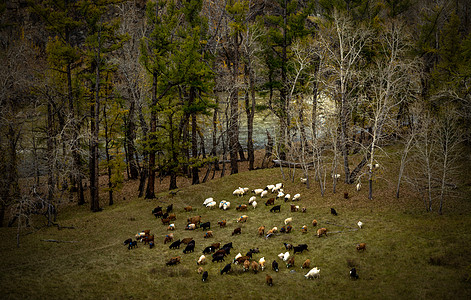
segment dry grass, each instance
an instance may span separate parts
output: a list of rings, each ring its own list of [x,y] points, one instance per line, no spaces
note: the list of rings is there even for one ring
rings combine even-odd
[[[62,209],[58,222],[64,226],[73,226],[77,229],[42,228],[21,237],[21,247],[16,249],[15,230],[11,228],[0,228],[0,269],[0,287],[3,297],[10,299],[133,298],[180,299],[190,297],[197,299],[227,299],[239,297],[250,299],[391,299],[469,299],[471,295],[471,225],[469,196],[450,200],[443,216],[423,212],[420,199],[411,193],[405,193],[399,201],[392,196],[394,170],[391,163],[384,166],[384,174],[375,183],[375,199],[369,202],[366,189],[356,192],[353,187],[339,183],[336,194],[332,194],[330,185],[325,196],[321,197],[317,185],[308,189],[298,181],[282,180],[279,169],[267,169],[227,176],[194,186],[179,182],[180,191],[173,198],[163,189],[156,200],[135,199],[134,187],[128,183],[124,191],[127,201],[121,201],[99,213],[90,213],[88,207],[67,206]],[[307,207],[307,213],[289,211],[289,203],[277,202],[282,205],[281,213],[273,213],[259,200],[259,206],[242,213],[235,210],[237,204],[247,203],[249,196],[239,198],[232,196],[232,191],[240,185],[253,189],[277,182],[284,182],[286,191],[292,194],[301,193],[303,198],[296,204]],[[167,227],[152,216],[151,211],[156,205],[165,206],[173,202],[177,217],[175,238],[193,237],[196,241],[195,253],[183,254],[181,249],[172,251],[163,242]],[[207,263],[203,268],[209,272],[209,281],[202,284],[196,262],[203,248],[214,242],[226,243],[232,241],[235,246],[225,263]],[[265,257],[268,268],[257,274],[242,272],[240,266],[232,265],[232,273],[220,276],[219,272],[239,251],[243,254],[253,247],[259,247],[262,252],[253,258]],[[152,250],[140,243],[137,249],[129,250],[122,245],[123,241],[143,229],[150,229],[156,240],[156,247]],[[310,251],[295,255],[295,268],[290,269],[276,256],[284,251],[283,242],[308,244]],[[294,232],[267,239],[256,236],[259,225],[282,227],[284,218],[293,217]],[[202,230],[185,231],[186,217],[201,215],[204,221],[211,221],[214,238],[204,239]],[[206,197],[231,201],[231,209],[227,211],[205,209],[201,204]],[[308,271],[300,268],[306,258],[311,259],[311,266],[321,268],[320,279],[306,280],[303,275]],[[317,238],[311,222],[314,218],[330,231],[327,237]],[[182,264],[166,268],[165,263],[171,256],[182,255]],[[361,279],[354,281],[349,278],[348,271],[355,266]],[[359,219],[366,225],[360,230],[348,231]],[[274,286],[269,288],[265,283],[265,273],[273,276]],[[280,263],[280,272],[271,271],[271,262],[275,259]],[[235,221],[243,213],[249,216],[247,223],[239,224]],[[354,247],[361,242],[368,244],[365,252],[358,252]],[[42,239],[52,239],[78,242],[74,243],[48,243]],[[217,228],[216,222],[225,218],[228,223],[226,228]],[[242,227],[242,235],[231,236],[232,229]],[[182,208],[191,204],[196,211],[186,213]],[[335,207],[339,214],[336,218],[330,214],[330,207]],[[300,230],[302,225],[308,225],[308,234],[302,234]],[[348,199],[342,198],[345,190],[352,196]],[[469,192],[469,185],[464,185],[462,193]]]

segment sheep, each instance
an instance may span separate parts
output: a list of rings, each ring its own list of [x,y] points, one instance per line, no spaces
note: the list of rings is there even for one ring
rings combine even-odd
[[[248,203],[251,204],[252,204],[252,202],[256,201],[256,196],[252,196],[249,200]]]
[[[251,267],[255,274],[256,273],[257,273],[259,269],[259,265],[256,261],[252,261],[251,263]]]
[[[272,263],[272,269],[276,272],[280,271],[279,270],[278,264],[276,260],[275,259]]]
[[[288,243],[283,243],[285,247],[286,250],[291,250],[293,248],[292,244]]]
[[[216,202],[214,201],[211,202],[206,205],[206,207],[211,209],[215,207],[216,206]]]
[[[288,218],[284,220],[284,224],[286,225],[292,222],[293,218],[291,217]]]
[[[363,223],[360,221],[359,220],[357,224],[360,229],[362,229]]]
[[[275,198],[269,198],[265,203],[266,206],[270,205],[274,205]]]
[[[286,233],[290,233],[292,229],[292,226],[291,225],[287,225],[286,229]]]
[[[361,190],[361,182],[358,182],[356,186],[356,190],[359,191]]]
[[[289,259],[290,255],[290,254],[288,251],[284,253],[283,257],[283,261],[287,261]]]
[[[281,191],[279,191],[276,197],[276,199],[278,199],[283,197],[286,195]]]
[[[264,190],[265,189],[255,189],[251,191],[253,192],[251,193],[255,193],[253,194],[257,195],[261,194]]]
[[[316,267],[312,268],[306,275],[304,275],[306,279],[315,278],[319,278],[320,276],[320,269],[319,269]]]
[[[210,229],[210,225],[211,225],[209,221],[208,222],[202,223],[200,224],[200,228],[204,229],[202,230]]]
[[[255,209],[257,207],[257,203],[258,202],[254,201],[252,203],[253,208]]]
[[[219,208],[224,210],[228,210],[226,209],[230,208],[230,202],[223,200],[222,200],[219,205]]]
[[[263,257],[259,259],[259,262],[258,262],[262,271],[266,268],[265,267],[266,262],[264,257]]]
[[[268,191],[267,190],[263,190],[260,194],[260,197],[263,198],[268,194]]]
[[[213,247],[213,249],[219,249],[220,247],[220,243],[215,243],[211,244],[211,247]]]
[[[239,217],[237,221],[238,223],[245,222],[247,221],[248,217],[247,215],[242,215],[244,216]]]
[[[168,228],[167,226],[167,231],[171,230],[171,231],[175,230],[175,224],[171,223],[173,224],[169,224]]]
[[[284,187],[283,183],[277,183],[276,185],[275,183],[275,188],[280,189]]]
[[[218,226],[219,224],[220,228],[225,227],[227,223],[226,220],[221,220],[223,221],[218,221]]]
[[[277,206],[273,206],[270,210],[270,212],[280,212],[281,206],[279,205],[275,205]]]
[[[248,187],[244,187],[244,188],[239,187],[240,190],[241,188],[244,192],[244,195],[248,193],[249,189]]]
[[[323,235],[327,236],[327,229],[325,228],[321,228],[317,230],[317,235],[319,238]]]
[[[291,195],[290,194],[286,194],[284,197],[284,202],[286,202],[290,200],[291,199]]]
[[[201,255],[197,262],[197,265],[202,265],[206,264],[206,257],[203,255]]]
[[[224,261],[224,256],[226,255],[222,254],[217,254],[219,255],[213,255],[212,263],[213,262],[219,262]]]
[[[308,248],[308,245],[306,244],[299,244],[298,246],[294,246],[293,249],[294,249],[294,253],[292,254],[295,254],[299,252],[300,253],[302,253],[304,250],[309,251],[307,248]]]
[[[206,199],[205,199],[203,203],[203,206],[205,206],[209,203],[214,201],[215,200],[211,197]]]
[[[192,210],[192,206],[186,206],[185,208],[184,206],[184,211],[189,212],[193,211]]]
[[[295,205],[290,205],[291,212],[297,212],[299,210],[299,206]]]
[[[301,229],[301,231],[303,234],[307,233],[307,226],[305,225],[303,225]]]
[[[290,257],[287,263],[287,268],[294,267],[295,260],[294,256],[292,257]]]
[[[231,264],[229,263],[230,264],[226,264],[226,265],[220,272],[221,276],[222,275],[225,273],[227,274],[230,270],[231,272]]]
[[[132,239],[130,238],[128,239],[126,239],[123,243],[123,245],[127,245],[132,242]]]
[[[306,213],[307,212],[307,208],[306,207],[302,207],[301,211],[303,212],[301,213]]]
[[[238,189],[237,187],[237,189],[233,191],[233,195],[236,196],[240,197],[244,195],[245,194],[244,189],[243,189],[239,187]]]
[[[208,277],[208,272],[206,271],[205,270],[202,276],[202,280],[203,282],[207,281]]]
[[[208,254],[214,252],[215,250],[213,249],[216,249],[211,246],[207,246],[203,251],[202,253],[204,254]]]
[[[243,263],[243,269],[244,271],[248,271],[250,267],[250,262],[249,260],[245,260]]]
[[[213,231],[208,231],[204,234],[204,238],[208,238],[213,237]]]
[[[259,236],[263,236],[265,232],[265,226],[260,226],[258,229],[258,234]]]
[[[316,227],[318,223],[316,219],[313,219],[312,223],[313,227]]]
[[[237,209],[235,210],[240,211],[246,211],[248,207],[248,206],[244,204],[241,204],[235,208]]]
[[[241,234],[241,228],[239,227],[240,228],[235,228],[232,233],[232,236],[239,234]]]
[[[301,267],[302,269],[306,269],[310,267],[310,259],[306,259],[303,263]]]
[[[191,224],[186,225],[185,230],[195,230],[196,228],[196,224],[191,223]]]
[[[188,244],[192,241],[193,241],[193,238],[189,237],[191,238],[186,238],[182,239],[181,243]]]
[[[295,194],[292,199],[292,201],[299,201],[299,200],[301,196],[299,193],[297,194]]]
[[[356,248],[358,251],[363,250],[363,251],[366,250],[366,243],[361,243],[357,245]]]
[[[184,254],[186,254],[190,252],[194,252],[195,244],[192,243],[192,244],[189,243],[185,248],[183,251]]]
[[[338,214],[334,208],[329,209],[331,210],[331,214],[335,216],[339,215]]]
[[[332,178],[337,179],[339,179],[341,175],[339,174],[332,174]]]
[[[169,234],[171,235],[166,235],[164,239],[164,244],[169,243],[167,242],[172,242],[173,238],[173,234]]]
[[[139,246],[137,246],[137,241],[131,241],[128,245],[128,250],[132,249]]]
[[[273,286],[273,280],[271,276],[267,274],[266,277],[266,281],[267,285],[272,286]]]
[[[181,262],[181,257],[179,256],[175,257],[172,257],[166,264],[167,266],[176,265],[176,264]]]
[[[180,239],[172,243],[169,247],[171,249],[179,248],[181,243],[181,240]]]
[[[353,279],[358,279],[359,277],[357,273],[356,268],[352,268],[349,273],[350,277]]]

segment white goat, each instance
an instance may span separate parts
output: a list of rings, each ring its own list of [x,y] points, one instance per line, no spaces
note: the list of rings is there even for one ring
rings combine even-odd
[[[315,278],[319,278],[320,276],[320,268],[315,267],[313,268],[305,275],[304,275],[306,279]]]
[[[286,225],[292,222],[293,218],[291,217],[288,218],[284,220],[285,225]]]
[[[285,252],[283,257],[283,261],[287,261],[289,259],[290,255],[291,254],[287,251],[288,252]]]

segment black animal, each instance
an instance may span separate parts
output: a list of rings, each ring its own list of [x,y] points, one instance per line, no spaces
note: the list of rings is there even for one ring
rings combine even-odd
[[[294,246],[293,248],[294,250],[294,254],[299,253],[297,252],[301,253],[305,250],[308,251],[308,249],[306,248],[308,248],[307,244],[299,244],[298,246]]]
[[[247,256],[251,258],[252,258],[253,251],[252,253],[252,251],[248,251],[245,256]]]
[[[189,241],[187,245],[191,245],[195,246],[195,240],[190,240],[192,241]]]
[[[180,248],[181,241],[180,239],[172,243],[169,247],[171,249]]]
[[[207,254],[211,253],[215,251],[213,247],[211,246],[206,247],[203,251],[203,254]]]
[[[232,243],[231,241],[230,243],[228,243],[222,246],[224,247],[221,248],[233,248]]]
[[[283,243],[286,249],[287,250],[291,250],[293,248],[292,244],[287,243]]]
[[[241,234],[241,228],[239,227],[240,228],[235,228],[232,233],[232,236],[239,234]]]
[[[161,216],[162,219],[167,219],[169,214],[166,212],[167,213],[163,213]]]
[[[202,281],[205,282],[207,280],[208,276],[208,272],[206,271],[205,270],[202,276]]]
[[[280,233],[286,233],[286,229],[284,226],[282,228],[281,226]]]
[[[260,253],[260,252],[259,248],[253,248],[255,249],[250,249],[250,252],[255,253]]]
[[[215,256],[214,256],[212,260],[212,262],[219,262],[224,261],[224,254],[220,254]]]
[[[221,276],[222,275],[225,273],[227,274],[231,269],[231,263],[227,264],[220,272]]]
[[[183,251],[184,254],[186,254],[190,252],[194,252],[195,244],[191,244],[189,243],[185,248]]]
[[[332,215],[337,216],[338,215],[335,209],[333,208],[331,208],[331,213]]]
[[[152,213],[156,218],[162,216],[162,207],[158,206],[152,210]]]
[[[177,263],[181,263],[180,262],[179,258],[171,258],[166,264],[166,266],[176,265]]]
[[[166,213],[170,213],[173,209],[173,204],[169,204],[171,205],[168,205],[166,209]]]
[[[281,206],[279,205],[275,205],[277,206],[273,206],[270,210],[270,212],[280,212]]]
[[[206,222],[201,224],[200,223],[200,228],[204,229],[202,230],[210,229],[210,222]]]
[[[150,241],[149,244],[149,248],[151,249],[155,246],[153,241]]]
[[[126,240],[123,242],[123,245],[127,245],[132,242],[132,239],[130,238]]]
[[[279,269],[278,264],[276,260],[275,259],[272,263],[272,269],[277,272],[279,271]]]
[[[128,245],[128,250],[132,249],[133,248],[137,247],[137,241],[131,241]]]
[[[353,279],[358,279],[359,277],[356,271],[356,268],[352,268],[350,271],[350,277]]]

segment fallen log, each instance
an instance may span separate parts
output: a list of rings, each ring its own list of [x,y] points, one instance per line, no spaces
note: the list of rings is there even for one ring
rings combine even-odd
[[[41,241],[48,242],[65,243],[76,243],[79,241],[65,241],[50,239],[43,240],[45,239],[41,240]]]

